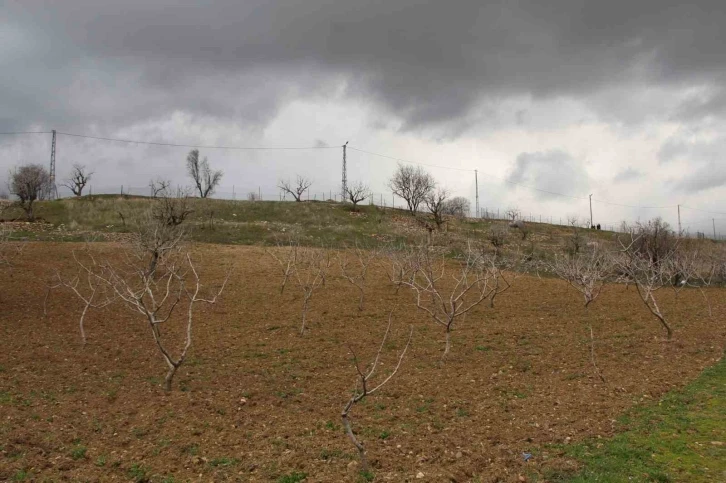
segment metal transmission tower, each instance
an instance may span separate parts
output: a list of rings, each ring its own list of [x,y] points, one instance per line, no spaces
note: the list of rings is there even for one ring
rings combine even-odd
[[[342,176],[342,185],[341,198],[341,202],[345,202],[347,193],[347,164],[346,153],[348,141],[342,146],[343,150]]]
[[[49,199],[57,199],[58,197],[56,182],[56,131],[52,129],[52,143],[51,147],[50,170],[50,181],[48,189],[48,195]]]

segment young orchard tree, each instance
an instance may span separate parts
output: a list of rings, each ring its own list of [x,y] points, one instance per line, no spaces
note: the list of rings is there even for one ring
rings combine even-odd
[[[357,204],[367,199],[370,195],[370,190],[369,186],[359,181],[355,183],[346,187],[346,191],[345,195],[348,201],[350,201],[353,205],[353,211],[357,211]]]
[[[353,394],[346,404],[341,414],[341,418],[346,434],[359,453],[361,464],[361,473],[367,473],[369,469],[364,445],[356,437],[352,429],[350,419],[350,413],[354,406],[368,396],[376,392],[389,382],[398,371],[411,341],[413,332],[413,327],[411,326],[408,339],[404,348],[398,358],[397,364],[391,372],[382,380],[377,384],[372,384],[371,382],[376,370],[381,364],[380,359],[391,327],[392,311],[389,315],[388,325],[385,332],[373,363],[363,369],[361,369],[357,356],[353,348],[349,346],[357,373],[357,379]]]
[[[713,282],[717,267],[712,258],[703,255],[696,247],[691,248],[683,247],[674,255],[672,263],[674,276],[671,285],[677,297],[681,290],[687,287],[692,288],[697,288],[707,305],[709,317],[712,317],[712,307],[703,287],[711,286]]]
[[[363,311],[364,307],[365,287],[369,267],[378,254],[377,250],[363,250],[356,241],[354,253],[353,262],[351,263],[348,257],[348,249],[344,253],[338,252],[337,257],[342,276],[350,283],[358,289],[359,293],[358,311]]]
[[[214,193],[221,180],[224,172],[220,170],[214,171],[212,170],[206,157],[200,161],[198,149],[191,150],[187,157],[187,171],[195,186],[198,191],[201,198],[207,198]]]
[[[12,267],[12,262],[15,257],[20,254],[24,246],[24,243],[15,243],[10,241],[10,232],[0,225],[0,269],[5,268]]]
[[[612,268],[609,257],[597,250],[587,253],[572,254],[568,256],[557,256],[551,266],[552,272],[565,281],[582,295],[584,299],[584,306],[586,310],[592,302],[596,300],[605,285],[606,281],[612,272]],[[592,325],[589,321],[587,325],[589,331],[590,341],[590,361],[597,376],[598,376],[604,384],[606,380],[597,364],[595,353],[595,340]]]
[[[456,197],[449,199],[445,200],[442,207],[442,214],[447,215],[454,216],[460,218],[465,218],[471,211],[471,203],[467,198],[463,197]]]
[[[425,198],[425,204],[436,225],[439,230],[444,222],[444,215],[445,203],[449,196],[449,192],[444,188],[439,188],[434,190],[431,190]]]
[[[384,255],[383,261],[382,265],[391,283],[396,286],[395,294],[398,295],[400,288],[405,285],[404,280],[410,279],[412,275],[411,270],[417,265],[411,258],[417,256],[417,251],[408,246],[404,245],[397,247],[392,245],[388,245],[380,250]]]
[[[102,308],[112,303],[116,296],[105,281],[104,273],[105,268],[100,266],[91,250],[87,247],[79,253],[76,249],[72,252],[74,261],[76,265],[76,274],[69,278],[64,278],[60,272],[56,271],[54,283],[48,288],[64,287],[70,290],[83,304],[83,309],[79,319],[79,328],[82,344],[85,348],[87,341],[84,323],[89,308]]]
[[[433,177],[419,166],[415,167],[408,165],[399,164],[397,169],[393,176],[388,182],[388,186],[395,195],[405,200],[409,210],[412,215],[416,215],[421,204],[425,202],[426,198],[435,187],[436,183]]]
[[[155,202],[151,209],[151,213],[153,220],[166,226],[173,227],[181,225],[194,210],[191,207],[191,193],[189,188],[181,188],[177,189],[176,193],[172,193],[171,188],[163,188],[155,196]]]
[[[300,335],[304,335],[310,301],[315,291],[325,284],[327,274],[331,264],[329,251],[325,249],[315,249],[303,247],[298,247],[292,270],[292,274],[299,287],[303,293],[303,305],[301,314],[302,318],[301,324]]]
[[[159,177],[150,181],[149,184],[150,189],[152,198],[156,198],[166,196],[171,192],[171,181]]]
[[[521,212],[520,208],[512,207],[507,209],[504,213],[505,217],[511,221],[514,221],[520,218],[521,218]]]
[[[202,294],[202,284],[196,267],[189,252],[184,249],[184,230],[178,226],[170,226],[155,219],[149,214],[136,236],[133,244],[125,253],[125,263],[119,268],[108,262],[104,263],[100,272],[96,273],[129,308],[141,315],[148,324],[154,341],[168,368],[164,383],[164,391],[170,391],[175,373],[184,362],[192,342],[194,311],[195,305],[200,303],[214,304],[223,291],[229,278],[229,272],[219,288],[206,298]],[[184,324],[184,342],[177,355],[173,355],[165,328],[175,320],[181,320]]]
[[[295,240],[291,239],[286,247],[278,241],[276,251],[266,250],[266,253],[272,257],[279,265],[282,271],[283,277],[280,289],[280,295],[283,294],[288,280],[293,274],[296,266],[299,246],[299,242]]]
[[[488,239],[494,248],[495,250],[495,256],[498,255],[500,249],[503,248],[506,243],[508,234],[508,230],[506,226],[500,224],[496,224],[491,226],[488,235]]]
[[[38,164],[28,164],[18,168],[10,174],[10,192],[18,198],[18,204],[25,212],[28,221],[34,221],[34,205],[35,201],[44,199],[50,188],[50,176],[46,168]]]
[[[301,202],[303,194],[313,185],[313,181],[303,176],[297,175],[296,181],[295,185],[291,185],[290,181],[279,180],[278,184],[278,188],[284,192],[292,195],[296,202]]]
[[[445,330],[445,348],[442,358],[442,362],[451,350],[451,332],[456,321],[485,300],[492,294],[491,274],[481,256],[468,244],[463,260],[458,261],[458,267],[453,270],[449,269],[447,278],[447,264],[444,257],[432,254],[426,247],[419,247],[415,257],[411,257],[408,262],[415,264],[406,270],[412,274],[410,278],[401,280],[402,284],[412,289],[416,294],[416,304],[418,308],[429,314],[433,321]]]
[[[76,197],[81,197],[84,189],[94,173],[92,171],[88,171],[84,165],[78,164],[74,164],[69,178],[64,181],[63,186],[69,188]]]
[[[491,285],[490,308],[494,308],[496,297],[510,289],[512,285],[519,275],[521,267],[517,267],[521,262],[522,258],[519,252],[507,257],[501,256],[497,250],[493,256],[482,256],[481,261],[489,272],[492,281]]]
[[[668,341],[672,336],[672,328],[666,319],[657,302],[655,295],[660,289],[672,283],[675,273],[674,259],[677,255],[679,246],[676,238],[669,231],[667,226],[661,219],[656,219],[645,224],[637,223],[624,238],[618,237],[619,251],[612,258],[615,270],[620,275],[619,280],[635,285],[640,297],[653,316],[660,322],[666,332]]]

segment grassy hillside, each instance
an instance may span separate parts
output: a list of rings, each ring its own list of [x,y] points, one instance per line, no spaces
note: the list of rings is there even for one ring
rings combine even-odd
[[[188,223],[192,228],[192,237],[198,241],[218,243],[264,245],[274,244],[277,240],[295,237],[305,244],[326,244],[336,246],[353,243],[357,240],[363,243],[398,242],[417,242],[428,237],[428,231],[422,222],[426,217],[413,218],[407,211],[366,205],[353,212],[351,205],[329,202],[301,202],[208,200],[192,199],[190,203],[193,210]],[[91,233],[122,233],[131,231],[134,222],[157,201],[149,198],[108,195],[50,201],[38,203],[36,211],[38,222],[31,224],[22,223],[23,213],[16,206],[5,210],[1,219],[18,221],[7,224],[14,236],[38,240],[79,240]],[[451,218],[442,229],[433,233],[433,244],[456,247],[471,238],[487,243],[493,230],[505,231],[505,247],[542,254],[565,249],[573,233],[573,228],[528,222],[526,239],[518,229],[507,229],[507,222]],[[590,240],[611,240],[614,233],[578,228],[583,244]]]

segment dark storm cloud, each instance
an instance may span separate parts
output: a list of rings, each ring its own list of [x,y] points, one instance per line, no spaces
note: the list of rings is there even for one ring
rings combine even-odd
[[[581,196],[587,193],[590,181],[582,163],[572,157],[569,153],[558,150],[544,152],[522,153],[517,156],[514,166],[506,179],[511,183],[515,183],[538,187],[552,193],[547,193],[543,191],[533,191],[534,195],[541,199],[562,198],[554,194],[556,193],[572,196]]]
[[[645,174],[631,167],[627,167],[629,168],[623,170],[616,174],[613,178],[613,183],[622,183],[636,180],[642,178]]]
[[[60,2],[24,0],[8,2],[4,8],[6,37],[1,56],[7,73],[0,82],[8,105],[3,107],[0,124],[10,126],[31,122],[121,124],[136,119],[153,119],[177,110],[234,120],[241,124],[264,125],[290,98],[328,96],[342,85],[345,94],[373,104],[389,115],[397,117],[403,130],[439,129],[454,136],[479,119],[478,102],[525,94],[536,99],[566,96],[585,99],[612,86],[626,86],[628,90],[651,86],[679,88],[693,84],[717,85],[726,71],[726,21],[726,12],[720,0],[693,2],[668,1],[604,2],[573,0],[542,2],[538,0],[482,2],[472,0],[457,2],[314,0],[302,2],[271,0],[201,2],[194,5],[171,0],[110,2],[83,0]],[[696,99],[663,116],[709,116],[708,100]],[[723,94],[714,86],[713,99]],[[607,111],[607,102],[596,109]]]

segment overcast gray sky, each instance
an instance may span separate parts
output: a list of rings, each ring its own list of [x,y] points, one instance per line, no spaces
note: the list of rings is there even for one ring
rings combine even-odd
[[[593,193],[595,221],[608,224],[660,215],[674,224],[677,204],[726,214],[726,163],[726,136],[721,128],[726,118],[726,8],[720,0],[677,2],[669,0],[625,1],[527,0],[490,2],[474,1],[231,0],[189,3],[178,0],[127,0],[123,2],[4,0],[0,22],[0,131],[51,130],[96,136],[170,143],[259,147],[339,147],[347,140],[353,148],[432,165],[430,172],[455,194],[474,199],[474,169],[478,169],[482,208],[518,206],[526,213],[563,218],[570,214],[589,217],[587,196]],[[221,191],[241,194],[259,187],[267,196],[277,196],[276,181],[299,173],[314,178],[318,197],[339,189],[341,148],[310,150],[200,150],[213,166],[225,170]],[[63,178],[74,161],[93,167],[96,190],[119,186],[143,187],[157,175],[185,184],[183,164],[188,148],[137,145],[58,136],[58,178]],[[1,172],[25,162],[48,162],[50,137],[46,135],[0,136]],[[349,150],[349,180],[365,180],[381,197],[397,161]],[[682,209],[684,228],[711,232],[711,217],[726,235],[726,215]]]

